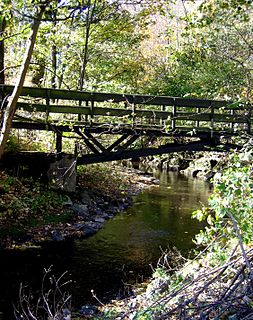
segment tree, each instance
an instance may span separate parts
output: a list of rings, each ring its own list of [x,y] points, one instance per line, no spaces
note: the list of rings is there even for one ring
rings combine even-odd
[[[81,2],[77,0],[59,1],[34,2],[30,0],[16,1],[9,2],[16,22],[12,33],[22,35],[18,39],[15,37],[9,38],[7,47],[13,51],[8,54],[8,68],[10,68],[10,61],[18,61],[25,46],[27,50],[23,57],[19,78],[15,79],[16,85],[12,95],[9,100],[2,118],[0,138],[0,157],[2,156],[16,109],[16,104],[24,83],[25,77],[31,68],[28,70],[29,65],[37,65],[39,71],[32,77],[34,83],[40,84],[45,68],[47,72],[44,83],[55,88],[57,81],[59,88],[63,82],[67,88],[90,89],[109,89],[122,88],[124,92],[127,88],[134,88],[142,68],[143,61],[140,49],[141,43],[146,36],[146,26],[151,22],[153,14],[159,9],[164,0],[160,0],[153,2],[146,0],[138,0],[130,2],[121,0],[88,0]],[[34,22],[31,37],[26,45],[23,43],[31,18]],[[34,44],[38,33],[37,45]],[[31,61],[32,53],[34,57]]]
[[[238,0],[214,1],[209,0],[204,2],[194,1],[185,2],[185,7],[177,12],[167,25],[167,43],[160,47],[161,55],[165,60],[160,59],[160,63],[154,68],[151,67],[156,63],[150,63],[151,77],[142,84],[151,94],[160,94],[199,97],[221,98],[244,99],[248,100],[252,99],[252,49],[253,45],[252,40],[252,23],[253,15],[252,10],[253,6],[251,1]],[[180,31],[175,34],[175,30],[179,27]]]
[[[203,33],[202,41],[208,51],[209,56],[213,58],[213,60],[219,61],[222,66],[224,62],[233,66],[233,70],[230,70],[230,83],[228,82],[227,88],[229,96],[234,92],[234,96],[239,96],[244,99],[248,100],[252,99],[252,75],[253,66],[252,62],[253,54],[252,47],[253,49],[253,30],[252,26],[253,18],[253,5],[252,1],[240,0],[227,0],[225,1],[218,1],[215,4],[210,1],[201,5],[199,9],[202,14],[201,18],[196,21],[195,29],[199,30],[198,33],[202,31]],[[229,91],[231,81],[233,85]],[[233,82],[234,78],[237,80]]]
[[[39,57],[44,56],[49,73],[50,74],[54,73],[54,78],[58,79],[58,86],[63,85],[68,88],[91,90],[117,90],[117,83],[121,82],[121,87],[128,86],[138,73],[139,67],[142,63],[142,57],[140,53],[141,43],[147,35],[146,30],[147,24],[152,23],[151,18],[154,12],[158,10],[159,6],[155,2],[147,7],[147,0],[134,1],[130,4],[120,0],[108,1],[87,0],[83,5],[82,9],[78,11],[72,19],[67,21],[58,21],[58,13],[54,12],[57,25],[51,30],[45,22],[41,27],[38,45],[35,55]],[[47,75],[44,84],[45,86],[51,85],[51,81]],[[55,66],[56,56],[55,52],[57,52],[57,67],[55,73]],[[55,61],[50,71],[48,65],[52,65],[51,61]],[[53,60],[50,47],[54,48]],[[138,9],[135,10],[138,1]]]

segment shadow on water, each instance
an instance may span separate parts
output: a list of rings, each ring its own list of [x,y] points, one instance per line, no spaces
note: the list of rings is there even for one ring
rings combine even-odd
[[[43,269],[52,265],[56,277],[60,275],[67,270],[69,274],[69,278],[73,280],[72,290],[73,300],[73,305],[77,307],[89,303],[94,303],[91,293],[92,288],[101,301],[106,301],[113,297],[118,297],[128,293],[129,284],[141,281],[151,275],[151,265],[155,266],[157,261],[161,254],[161,248],[176,247],[185,255],[193,248],[192,239],[201,227],[199,223],[191,218],[191,212],[206,204],[210,191],[210,187],[208,183],[199,180],[179,176],[175,173],[160,174],[160,185],[152,187],[136,196],[133,206],[106,223],[104,227],[96,234],[90,238],[60,243],[52,243],[39,250],[28,250],[23,252],[11,251],[0,251],[0,311],[7,315],[4,319],[11,320],[10,311],[12,307],[12,303],[17,301],[20,282],[28,284],[32,291],[36,291],[40,286],[43,273]]]

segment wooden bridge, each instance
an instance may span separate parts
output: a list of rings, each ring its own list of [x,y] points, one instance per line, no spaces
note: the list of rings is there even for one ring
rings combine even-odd
[[[236,102],[161,96],[118,94],[62,90],[44,88],[24,87],[19,100],[16,114],[13,124],[13,129],[44,130],[56,132],[56,153],[62,153],[63,138],[71,133],[75,139],[81,139],[87,147],[85,153],[78,154],[78,164],[101,162],[174,152],[190,150],[208,150],[219,147],[228,148],[234,146],[230,143],[231,137],[241,134],[252,135],[252,127],[253,119],[250,104]],[[0,85],[1,108],[3,108],[14,86]],[[158,147],[152,147],[152,137],[167,137],[165,144]]]

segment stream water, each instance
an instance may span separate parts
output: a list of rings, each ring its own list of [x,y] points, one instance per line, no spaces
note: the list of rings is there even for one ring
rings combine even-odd
[[[92,289],[100,300],[105,301],[113,297],[118,297],[127,294],[131,284],[142,281],[152,274],[151,264],[154,268],[161,254],[161,250],[165,250],[169,247],[176,247],[186,256],[194,246],[192,239],[202,226],[191,218],[191,213],[206,203],[211,191],[208,183],[195,179],[180,176],[175,173],[160,173],[156,175],[160,180],[160,184],[149,189],[136,196],[132,207],[106,222],[105,226],[96,234],[88,239],[74,240],[61,243],[51,243],[39,250],[11,251],[0,251],[0,319],[9,320],[13,319],[12,312],[13,308],[12,303],[18,302],[19,288],[21,282],[28,285],[32,292],[40,289],[44,268],[51,266],[56,277],[60,276],[63,272],[68,271],[66,278],[73,281],[71,288],[73,305],[78,308],[84,305],[95,302],[91,293]]]

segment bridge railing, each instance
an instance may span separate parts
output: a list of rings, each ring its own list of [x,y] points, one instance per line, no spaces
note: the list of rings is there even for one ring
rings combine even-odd
[[[100,123],[145,126],[163,128],[167,131],[172,130],[203,130],[208,131],[222,130],[231,132],[242,130],[251,133],[253,120],[251,110],[251,105],[227,101],[159,96],[120,94],[76,91],[42,88],[38,88],[24,87],[21,94],[18,104],[18,111],[24,111],[26,116],[23,118],[15,118],[24,128],[27,121],[33,121],[35,116],[40,116],[39,119],[43,121],[56,123],[63,119],[66,123],[83,124],[92,125],[92,122],[98,121]],[[14,86],[0,85],[0,93],[3,102],[7,100],[3,98],[11,94]]]

